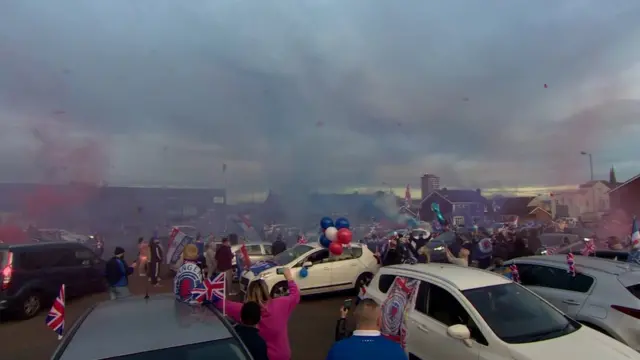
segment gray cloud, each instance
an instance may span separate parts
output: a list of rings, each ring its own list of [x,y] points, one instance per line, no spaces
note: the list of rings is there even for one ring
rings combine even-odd
[[[518,2],[462,0],[445,2],[405,1],[279,1],[275,2],[203,1],[69,1],[48,4],[33,0],[0,1],[0,128],[4,134],[0,162],[5,180],[42,179],[48,167],[68,167],[61,177],[102,178],[111,183],[209,185],[221,186],[226,182],[234,193],[262,191],[268,188],[308,190],[379,186],[382,182],[417,185],[417,176],[424,171],[439,173],[449,186],[545,185],[580,181],[589,173],[579,151],[594,152],[597,174],[604,175],[611,163],[625,163],[622,176],[632,176],[637,128],[633,127],[640,103],[629,99],[629,83],[621,74],[638,63],[640,24],[640,4],[628,1],[550,1]],[[92,155],[79,159],[67,154],[85,151],[87,138],[93,143]],[[33,135],[36,127],[62,155],[54,157],[42,138]],[[221,173],[222,163],[229,164],[226,178]]]

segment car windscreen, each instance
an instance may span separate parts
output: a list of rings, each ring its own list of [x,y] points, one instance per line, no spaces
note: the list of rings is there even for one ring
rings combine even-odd
[[[101,359],[104,360],[145,360],[168,359],[195,360],[208,360],[212,358],[230,360],[248,360],[249,358],[246,354],[241,344],[236,339],[230,338],[228,339],[220,340],[161,349],[115,357]]]
[[[309,251],[313,249],[313,247],[306,245],[297,245],[275,256],[273,259],[274,262],[279,265],[285,265],[290,263],[295,260],[302,255]]]
[[[566,335],[576,330],[580,325],[571,321],[561,313],[553,308],[539,297],[522,287],[514,283],[509,283],[461,291],[465,297],[469,300],[491,329],[500,339],[508,343],[517,344],[546,340]]]
[[[444,250],[444,246],[448,246],[453,244],[455,241],[456,236],[454,232],[446,232],[433,239],[428,242],[427,247],[432,250],[441,250],[438,248],[442,247],[442,250]]]

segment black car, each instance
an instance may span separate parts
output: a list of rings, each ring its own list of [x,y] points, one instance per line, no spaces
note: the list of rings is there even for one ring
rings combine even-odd
[[[10,245],[6,244],[0,244],[0,311],[8,310],[23,318],[29,318],[35,316],[44,307],[52,303],[58,294],[60,287],[64,283],[67,298],[105,290],[106,288],[104,277],[105,264],[92,250],[78,243],[68,242],[51,242],[49,243],[21,244]]]

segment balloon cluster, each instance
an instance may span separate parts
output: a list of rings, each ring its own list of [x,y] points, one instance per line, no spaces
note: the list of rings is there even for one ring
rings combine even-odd
[[[343,245],[348,245],[352,239],[352,231],[349,229],[350,225],[349,221],[345,218],[337,218],[334,224],[333,220],[329,217],[323,217],[320,222],[320,226],[322,231],[319,241],[322,246],[329,249],[330,253],[334,255],[341,255],[343,251]]]

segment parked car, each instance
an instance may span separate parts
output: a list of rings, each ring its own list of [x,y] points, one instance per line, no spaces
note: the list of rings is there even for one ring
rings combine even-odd
[[[576,277],[572,276],[567,270],[566,256],[553,255],[518,258],[505,263],[505,267],[515,263],[518,268],[521,284],[533,291],[574,319],[600,332],[610,336],[640,351],[640,266],[592,257],[575,256]]]
[[[419,280],[415,303],[404,316],[407,331],[406,346],[410,359],[491,360],[495,359],[542,360],[561,358],[570,354],[572,358],[585,360],[616,359],[622,360],[640,359],[640,355],[631,348],[572,319],[533,292],[501,275],[479,269],[446,264],[424,264],[406,265],[382,267],[367,288],[366,295],[382,305],[387,299],[388,292],[397,277]]]
[[[256,265],[242,275],[240,282],[241,291],[245,292],[250,282],[260,279],[265,281],[273,298],[288,293],[288,287],[284,276],[277,273],[277,269],[286,267],[292,269],[302,295],[322,293],[351,289],[359,289],[363,284],[367,284],[380,267],[374,255],[365,245],[355,244],[343,248],[343,254],[336,256],[330,254],[328,250],[316,243],[297,245],[277,255],[266,263]],[[302,267],[308,268],[308,276],[302,278],[298,274]]]
[[[584,246],[584,240],[577,235],[565,233],[542,233],[539,238],[542,246],[543,247],[536,250],[535,253],[539,255],[543,255],[546,254],[548,249],[553,249],[554,251],[558,249],[569,245],[576,244]]]
[[[75,233],[60,229],[40,229],[36,232],[34,240],[38,242],[58,242],[63,241],[83,243],[81,244],[89,243],[93,239],[93,235],[83,235]]]
[[[432,239],[427,243],[427,247],[430,251],[430,261],[436,263],[447,263],[447,260],[445,250],[447,247],[452,248],[456,243],[456,233],[452,231],[447,231]]]
[[[209,306],[195,306],[175,301],[175,297],[169,293],[150,296],[147,300],[141,296],[103,302],[92,307],[73,324],[52,356],[50,360],[80,360],[103,359],[134,360],[161,359],[192,359],[196,360],[216,358],[228,360],[248,360],[252,359],[247,350],[231,326],[217,310]]]
[[[52,242],[12,245],[0,244],[0,287],[0,310],[8,310],[16,313],[23,318],[29,318],[34,316],[45,306],[53,302],[59,291],[61,284],[65,284],[67,297],[74,297],[105,290],[104,270],[105,266],[104,261],[98,258],[92,250],[78,243],[72,242]]]
[[[260,242],[262,243],[245,244],[250,259],[252,264],[261,261],[268,260],[272,258],[271,251],[272,244],[265,242]],[[171,265],[170,270],[174,272],[177,272],[183,262],[181,258],[176,263]],[[232,253],[235,254],[239,252],[241,248],[240,244],[236,245],[232,245],[231,248]],[[221,244],[220,242],[215,242],[213,247],[217,250]],[[204,254],[199,254],[202,259],[203,265],[206,265],[204,261]],[[232,264],[235,268],[236,264],[235,256],[232,260]]]

